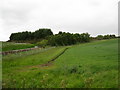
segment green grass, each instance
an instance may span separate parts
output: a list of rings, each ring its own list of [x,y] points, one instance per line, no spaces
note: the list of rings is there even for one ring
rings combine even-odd
[[[20,43],[6,42],[2,42],[2,51],[8,51],[13,50],[22,49],[31,48],[35,46],[34,44],[24,43]]]
[[[88,43],[72,46],[62,55],[57,59],[51,65],[47,67],[40,67],[39,65],[45,63],[53,58],[65,49],[67,47],[62,47],[52,48],[48,50],[40,52],[40,50],[26,53],[24,52],[19,55],[20,54],[12,55],[8,55],[3,57],[3,87],[10,88],[116,88],[118,85],[118,40],[116,39],[113,39],[109,40],[105,40]]]
[[[86,44],[84,44],[70,48],[67,52],[58,59],[57,59],[55,63],[57,67],[62,68],[66,68],[64,72],[66,74],[67,71],[72,74],[74,73],[78,75],[78,76],[82,78],[80,78],[74,77],[74,82],[78,81],[80,82],[83,78],[84,82],[83,87],[117,87],[118,83],[117,80],[118,82],[118,47],[117,40],[103,40],[105,41],[100,41],[92,43]],[[68,81],[68,83],[73,83],[69,81]],[[73,87],[77,87],[75,86],[73,85]],[[70,76],[69,74],[68,78]]]

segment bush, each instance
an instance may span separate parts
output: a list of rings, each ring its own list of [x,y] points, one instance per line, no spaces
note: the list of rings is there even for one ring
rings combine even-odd
[[[104,36],[102,35],[98,35],[97,38],[98,40],[102,40]]]
[[[43,40],[39,42],[38,41],[36,45],[43,48],[47,46],[48,42],[48,40]]]

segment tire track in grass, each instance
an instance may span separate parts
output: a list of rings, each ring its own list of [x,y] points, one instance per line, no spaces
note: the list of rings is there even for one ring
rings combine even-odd
[[[29,69],[29,70],[36,70],[37,68],[44,68],[44,69],[47,69],[47,67],[52,66],[53,65],[53,61],[55,61],[56,59],[59,58],[62,54],[64,54],[65,52],[68,49],[68,47],[63,50],[62,52],[59,53],[58,55],[57,55],[56,56],[44,64],[40,64],[41,65],[27,66],[27,67],[24,67],[24,69],[27,68],[27,70]],[[23,69],[21,70],[23,72],[23,71],[26,71],[26,70],[23,70]],[[19,71],[20,71],[20,70]]]
[[[31,66],[27,66],[27,68],[31,69],[29,70],[33,69],[31,70],[37,70],[32,68],[39,68],[51,66],[53,65],[53,61],[54,61],[58,58],[63,54],[65,53],[65,52],[68,48],[69,47],[66,48],[60,53],[50,60],[44,64],[37,65]],[[26,68],[25,66],[24,68]],[[23,71],[23,70],[22,69],[22,71]],[[25,71],[26,71],[26,70],[25,69]]]
[[[65,53],[65,51],[69,48],[65,48],[63,51],[52,59],[50,60],[45,64],[42,64],[39,66],[43,67],[47,66],[51,66],[53,61],[54,61],[58,58],[63,54]]]

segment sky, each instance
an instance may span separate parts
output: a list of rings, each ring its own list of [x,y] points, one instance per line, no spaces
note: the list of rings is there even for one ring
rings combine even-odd
[[[5,41],[9,40],[11,33],[26,31],[29,31],[34,32],[34,31],[39,29],[40,28],[50,28],[53,32],[55,34],[59,32],[60,31],[74,33],[85,33],[87,32],[91,34],[91,36],[103,35],[108,34],[113,34],[118,35],[118,1],[120,0],[0,0],[0,41]]]

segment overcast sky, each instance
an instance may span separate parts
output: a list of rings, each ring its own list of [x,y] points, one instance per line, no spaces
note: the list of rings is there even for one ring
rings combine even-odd
[[[54,32],[52,33],[57,33],[60,31],[75,33],[80,33],[87,32],[91,34],[91,36],[95,36],[100,34],[104,35],[105,34],[118,34],[118,1],[120,0],[0,0],[0,41],[4,41],[9,40],[9,37],[11,33],[25,31],[34,31],[40,28],[49,28]]]

